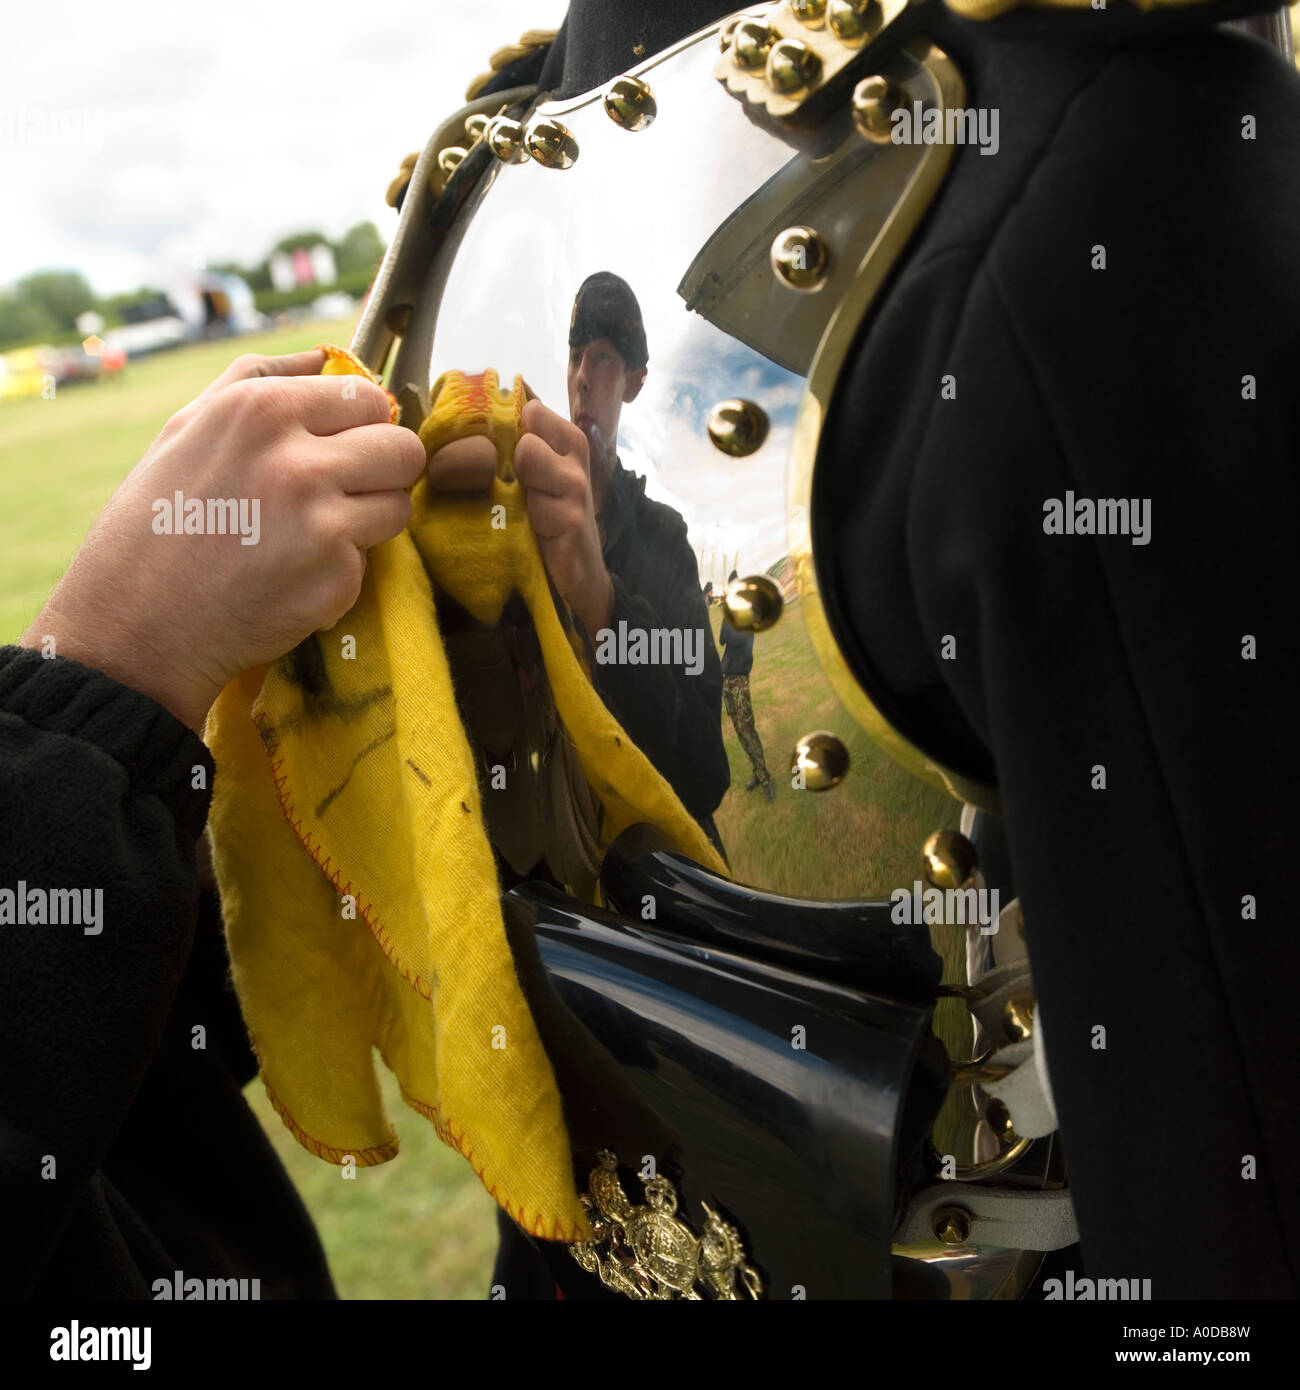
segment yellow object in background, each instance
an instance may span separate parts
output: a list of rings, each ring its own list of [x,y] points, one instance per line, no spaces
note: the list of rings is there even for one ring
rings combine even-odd
[[[603,810],[602,843],[637,821],[650,822],[684,853],[718,873],[727,872],[718,854],[668,785],[604,707],[577,659],[558,615],[511,462],[522,424],[523,385],[501,393],[494,377],[444,376],[421,435],[430,451],[453,439],[486,432],[499,443],[499,474],[487,496],[446,495],[416,483],[409,531],[372,551],[359,602],[337,625],[273,665],[246,673],[221,693],[206,732],[218,768],[210,825],[235,982],[271,1102],[303,1145],[332,1163],[381,1164],[397,1152],[397,1138],[383,1111],[372,1058],[374,1047],[399,1081],[403,1098],[468,1159],[499,1204],[524,1228],[543,1238],[572,1242],[589,1236],[556,1081],[517,979],[502,921],[494,860],[484,827],[473,757],[456,707],[448,661],[438,632],[431,579],[483,624],[496,623],[511,592],[520,592],[532,616],[558,710]],[[327,371],[368,373],[351,355],[327,348]]]

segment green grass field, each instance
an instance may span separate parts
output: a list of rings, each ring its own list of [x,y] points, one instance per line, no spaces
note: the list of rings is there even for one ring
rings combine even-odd
[[[921,844],[930,830],[957,824],[959,807],[942,793],[925,788],[878,751],[839,707],[804,640],[796,603],[776,627],[756,638],[751,688],[756,724],[777,789],[773,804],[743,789],[751,768],[725,713],[722,720],[733,785],[715,816],[737,878],[771,891],[830,898],[884,895],[918,876]],[[31,622],[101,508],[171,414],[192,398],[240,352],[294,352],[323,341],[347,343],[352,325],[338,323],[180,349],[126,367],[120,379],[63,389],[53,399],[0,402],[0,643],[16,640]],[[431,1126],[406,1107],[381,1066],[388,1111],[402,1138],[402,1153],[390,1164],[358,1171],[353,1181],[301,1148],[271,1109],[258,1081],[246,1092],[316,1221],[340,1292],[346,1298],[484,1298],[496,1245],[494,1206],[465,1160],[439,1142]],[[833,730],[848,745],[852,770],[843,785],[823,795],[791,790],[790,756],[798,736],[816,729]],[[956,980],[964,958],[958,928],[936,943],[946,962],[945,979]],[[960,1119],[946,1113],[941,1119],[944,1151],[961,1152]],[[954,1029],[960,1006],[941,1004],[936,1027],[942,1036]],[[721,610],[713,608],[715,635]]]

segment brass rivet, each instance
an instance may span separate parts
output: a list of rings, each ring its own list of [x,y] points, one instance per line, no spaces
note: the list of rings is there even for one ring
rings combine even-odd
[[[789,0],[791,12],[800,23],[809,28],[821,28],[825,20],[827,5],[827,0]]]
[[[846,746],[835,734],[827,731],[818,731],[804,736],[797,741],[791,763],[792,773],[802,777],[802,786],[811,791],[829,790],[844,780],[849,770],[849,755]]]
[[[746,457],[761,448],[769,433],[769,421],[765,412],[754,402],[738,399],[729,399],[718,403],[712,408],[707,419],[707,430],[714,445],[721,451],[733,457]]]
[[[739,67],[749,71],[755,71],[764,67],[767,62],[769,51],[776,37],[774,31],[764,21],[750,18],[740,20],[735,27],[732,37],[732,48],[734,60]]]
[[[842,41],[850,43],[858,41],[872,33],[878,27],[882,14],[879,0],[830,0],[827,22],[832,33]]]
[[[1034,999],[1032,995],[1023,994],[1012,997],[1005,1005],[1003,1016],[1004,1031],[1009,1040],[1013,1042],[1023,1041],[1031,1037],[1033,1031]]]
[[[1012,1119],[1005,1103],[1001,1099],[995,1098],[989,1102],[984,1118],[1002,1145],[1014,1143],[1018,1137],[1014,1132]]]
[[[924,876],[933,886],[942,889],[958,889],[967,884],[976,871],[978,861],[975,848],[965,836],[949,829],[932,833],[925,842],[922,851]]]
[[[491,118],[485,113],[475,113],[466,118],[465,123],[466,134],[472,144],[482,139],[491,122]]]
[[[783,595],[778,585],[768,575],[755,575],[733,581],[724,592],[723,611],[730,624],[737,629],[758,632],[766,631],[776,624],[781,615],[783,607]]]
[[[413,310],[413,306],[409,304],[399,304],[391,307],[388,311],[385,318],[385,325],[390,332],[399,337],[403,336],[408,330]]]
[[[467,156],[468,151],[461,147],[452,147],[442,148],[437,157],[438,167],[447,178],[451,176]]]
[[[813,84],[821,69],[821,62],[815,51],[800,39],[782,39],[771,48],[767,61],[767,80],[771,87],[782,95],[793,96],[803,91]]]
[[[495,118],[490,122],[485,135],[486,143],[496,157],[504,162],[519,162],[523,156],[523,146],[526,132],[524,126],[519,122],[503,115]]]
[[[795,226],[782,231],[773,242],[770,255],[772,267],[778,276],[789,288],[812,293],[822,288],[829,272],[831,259],[829,248],[825,240],[815,229],[804,226]]]
[[[970,1214],[961,1208],[949,1206],[938,1209],[933,1215],[932,1229],[936,1238],[945,1244],[956,1245],[963,1244],[969,1237],[971,1227]]]
[[[874,143],[891,144],[891,114],[902,104],[903,94],[899,88],[881,75],[865,78],[855,89],[852,101],[854,121],[859,132]]]
[[[531,123],[527,129],[525,139],[526,148],[532,159],[548,168],[567,169],[573,166],[578,157],[578,145],[570,130],[558,121],[550,118],[539,118]]]
[[[645,82],[637,78],[625,75],[615,79],[606,90],[603,101],[605,111],[616,124],[628,131],[639,132],[647,128],[654,120],[657,114],[657,104],[650,88]]]

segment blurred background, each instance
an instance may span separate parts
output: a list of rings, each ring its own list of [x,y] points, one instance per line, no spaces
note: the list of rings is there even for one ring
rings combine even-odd
[[[398,217],[384,199],[404,155],[421,148],[437,124],[463,104],[465,87],[526,30],[558,28],[566,0],[476,0],[473,6],[393,0],[379,10],[325,1],[307,7],[281,0],[228,0],[220,6],[135,0],[128,7],[64,0],[54,11],[32,4],[6,5],[0,58],[0,643],[13,642],[31,622],[105,502],[169,417],[242,352],[286,353],[327,341],[346,345]],[[349,1179],[299,1146],[266,1101],[260,1080],[247,1093],[317,1222],[341,1296],[348,1298],[485,1298],[495,1249],[495,1205],[463,1158],[440,1142],[430,1124],[404,1105],[382,1066],[388,1112],[402,1139],[398,1158]]]

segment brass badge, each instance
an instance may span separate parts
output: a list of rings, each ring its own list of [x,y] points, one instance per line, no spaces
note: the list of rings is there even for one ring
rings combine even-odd
[[[589,1174],[589,1191],[580,1197],[593,1229],[593,1240],[568,1247],[575,1260],[588,1272],[597,1275],[606,1286],[634,1300],[703,1299],[697,1285],[712,1299],[733,1300],[762,1297],[760,1274],[748,1263],[739,1233],[705,1203],[706,1221],[703,1236],[697,1237],[686,1223],[677,1217],[678,1195],[670,1180],[657,1176],[644,1184],[645,1206],[632,1206],[618,1176],[617,1156],[607,1148],[597,1154],[599,1166]]]

